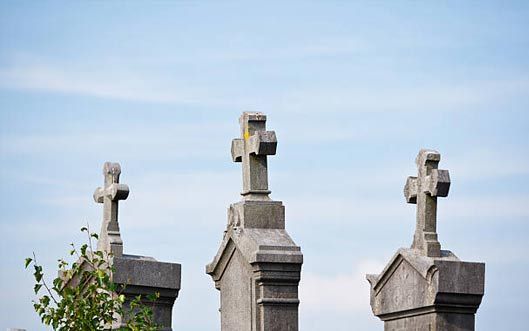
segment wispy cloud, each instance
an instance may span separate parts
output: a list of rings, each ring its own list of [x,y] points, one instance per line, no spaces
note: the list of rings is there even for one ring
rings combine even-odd
[[[184,82],[180,83],[162,81],[140,72],[120,71],[122,72],[110,71],[109,67],[93,71],[89,71],[77,68],[69,68],[44,64],[39,65],[31,64],[21,64],[5,68],[0,68],[0,88],[9,89],[42,91],[54,93],[62,93],[130,101],[147,102],[166,104],[193,105],[234,105],[238,103],[219,96],[215,97],[214,91],[203,88],[194,88]]]
[[[440,212],[447,218],[455,217],[462,218],[467,218],[467,220],[474,220],[480,222],[486,220],[490,222],[505,222],[506,219],[513,218],[525,218],[529,217],[529,210],[527,207],[529,204],[529,195],[525,194],[510,194],[504,195],[487,193],[479,196],[462,196],[445,203],[444,210]]]
[[[266,47],[266,49],[245,48],[237,48],[236,50],[216,49],[206,49],[198,52],[192,56],[187,57],[185,60],[190,61],[198,59],[208,61],[218,62],[247,61],[281,61],[300,60],[308,58],[330,57],[343,56],[353,56],[357,54],[366,52],[370,47],[366,41],[351,37],[340,37],[336,36],[318,40],[309,40],[305,42],[293,42],[290,40],[286,43],[278,45],[274,48]],[[175,60],[167,59],[168,63]]]
[[[371,226],[375,220],[379,225],[397,222],[404,219],[414,219],[414,206],[408,205],[400,198],[358,199],[358,197],[336,196],[323,196],[317,196],[296,198],[292,197],[288,199],[288,212],[291,222],[298,222],[317,225],[323,221],[327,224],[347,224],[359,226]],[[529,196],[525,195],[510,195],[474,196],[459,196],[455,199],[440,202],[439,215],[446,220],[468,218],[466,222],[473,220],[477,222],[500,223],[529,217],[529,211],[526,206],[529,205]]]
[[[197,159],[223,157],[228,159],[229,153],[228,147],[221,149],[211,143],[212,139],[223,141],[232,127],[225,122],[209,121],[205,123],[173,123],[167,127],[161,125],[155,129],[141,127],[120,129],[119,127],[110,131],[99,130],[91,133],[89,128],[83,128],[79,131],[46,133],[38,134],[1,135],[0,150],[7,155],[25,155],[38,156],[43,154],[50,155],[59,155],[67,151],[70,156],[82,156],[91,151],[97,151],[101,153],[111,148],[114,150],[113,154],[122,156],[148,156],[152,159],[166,158],[177,159],[187,159],[191,157]],[[132,129],[135,134],[130,134]]]
[[[528,96],[529,80],[525,78],[518,78],[484,81],[465,81],[455,84],[448,82],[436,85],[403,87],[396,87],[389,84],[358,84],[347,86],[324,83],[304,84],[295,88],[260,90],[259,92],[235,91],[219,83],[217,78],[201,78],[204,83],[190,83],[193,79],[185,75],[173,78],[171,74],[161,74],[155,75],[146,71],[126,69],[122,66],[112,67],[107,64],[101,67],[90,70],[79,65],[75,66],[58,65],[41,61],[15,62],[0,69],[0,88],[6,89],[29,90],[71,94],[122,100],[169,104],[232,107],[243,109],[257,104],[261,107],[295,113],[304,112],[346,112],[423,111],[427,108],[439,111],[461,110],[509,99],[515,96]],[[319,54],[339,52],[331,46],[324,45],[305,52]],[[290,51],[285,54],[275,56],[287,56]]]
[[[310,273],[305,273],[300,284],[300,298],[303,309],[312,312],[329,312],[329,311],[342,313],[361,312],[366,312],[370,311],[369,296],[370,290],[369,285],[365,277],[365,273],[378,273],[383,269],[384,265],[382,262],[373,260],[365,260],[358,263],[352,272],[333,275],[325,275]]]
[[[193,219],[194,224],[208,225],[212,222],[224,224],[226,209],[230,203],[237,201],[239,197],[238,173],[232,172],[214,172],[198,171],[188,174],[162,173],[151,173],[135,179],[132,183],[126,180],[121,180],[130,186],[130,194],[127,200],[121,202],[120,217],[126,220],[127,227],[137,228],[156,227],[173,223],[175,219]],[[66,182],[60,185],[64,187],[51,196],[42,197],[38,199],[39,203],[64,210],[75,211],[91,209],[91,214],[99,215],[102,206],[94,203],[90,194],[99,183],[91,183],[77,184],[77,193],[71,194],[71,185]],[[99,216],[95,220],[99,221]]]
[[[529,175],[529,156],[525,153],[521,153],[519,149],[507,148],[505,147],[501,149],[497,148],[491,149],[467,150],[461,151],[460,155],[447,156],[451,171],[451,176],[456,179],[469,180],[487,180],[509,176],[525,175]]]
[[[319,111],[325,109],[326,113],[337,113],[354,111],[359,112],[386,112],[390,111],[407,112],[413,112],[431,110],[438,112],[453,111],[466,111],[474,107],[490,105],[491,102],[500,102],[510,100],[514,97],[529,96],[529,80],[524,78],[503,80],[479,81],[463,81],[455,84],[449,83],[434,85],[406,87],[389,86],[383,83],[379,85],[356,85],[345,88],[341,87],[316,87],[312,90],[308,88],[285,92],[280,99],[280,109],[296,112]]]

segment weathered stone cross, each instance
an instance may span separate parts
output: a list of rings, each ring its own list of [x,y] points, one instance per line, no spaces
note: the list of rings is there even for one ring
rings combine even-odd
[[[124,184],[119,184],[119,177],[121,173],[121,169],[119,163],[106,162],[103,168],[103,172],[105,179],[104,184],[104,188],[98,187],[95,191],[93,196],[95,201],[104,205],[102,226],[98,242],[97,249],[106,252],[111,253],[115,256],[122,256],[123,252],[123,243],[120,234],[118,219],[118,204],[119,200],[125,200],[129,194],[129,187]]]
[[[438,164],[440,160],[440,155],[437,151],[421,149],[416,159],[416,163],[418,168],[418,177],[408,177],[404,190],[404,194],[407,202],[413,204],[417,204],[416,228],[413,241],[412,248],[418,250],[424,255],[431,257],[440,257],[441,253],[441,246],[437,238],[436,227],[437,197],[444,197],[448,196],[450,184],[450,179],[448,170],[442,170],[438,169]]]
[[[268,178],[267,169],[267,155],[276,155],[277,139],[274,131],[266,131],[266,115],[258,112],[244,112],[239,119],[241,130],[241,138],[233,139],[231,149],[232,158],[234,162],[242,162],[243,182],[243,190],[241,193],[245,200],[269,200]]]

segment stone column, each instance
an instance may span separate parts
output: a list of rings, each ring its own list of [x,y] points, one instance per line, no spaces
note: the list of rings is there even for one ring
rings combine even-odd
[[[371,306],[374,314],[384,322],[384,331],[416,330],[471,331],[475,329],[475,314],[481,302],[484,290],[485,263],[463,262],[449,250],[442,250],[437,238],[436,225],[437,197],[447,197],[450,185],[449,171],[436,169],[441,158],[438,152],[430,150],[421,150],[416,160],[418,168],[418,177],[409,177],[404,190],[404,194],[408,203],[417,204],[417,215],[415,235],[411,248],[400,248],[379,275],[366,275],[371,285]]]
[[[285,230],[285,214],[282,202],[271,200],[269,196],[266,155],[275,155],[277,143],[275,132],[265,129],[266,115],[259,113],[243,113],[240,119],[241,129],[241,138],[232,141],[232,156],[234,161],[243,163],[243,182],[242,201],[232,204],[228,211],[228,225],[218,252],[211,263],[207,265],[206,271],[213,279],[216,287],[220,292],[221,331],[298,331],[298,287],[303,259],[300,247],[296,245]]]

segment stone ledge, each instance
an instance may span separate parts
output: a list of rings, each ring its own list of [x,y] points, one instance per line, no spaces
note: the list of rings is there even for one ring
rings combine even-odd
[[[113,257],[113,265],[115,269],[113,276],[113,281],[118,284],[127,284],[127,286],[141,286],[164,289],[180,290],[181,265],[176,263],[169,263],[156,261],[152,258],[132,258],[129,256]]]

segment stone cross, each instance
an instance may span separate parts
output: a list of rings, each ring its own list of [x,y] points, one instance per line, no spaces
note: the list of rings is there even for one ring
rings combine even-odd
[[[258,112],[244,112],[239,119],[241,131],[241,138],[233,139],[231,149],[232,158],[234,162],[242,162],[243,184],[243,190],[241,193],[245,200],[269,200],[268,178],[267,169],[267,155],[276,155],[277,139],[274,131],[266,131],[266,115]]]
[[[436,229],[437,197],[444,197],[448,196],[450,184],[450,179],[448,170],[442,170],[438,169],[438,164],[440,160],[440,153],[436,151],[423,149],[419,153],[416,159],[416,163],[418,168],[418,177],[408,177],[404,190],[404,194],[407,202],[413,204],[417,204],[416,228],[413,241],[412,248],[418,250],[424,255],[431,257],[440,257],[441,253],[441,247],[437,237]]]
[[[123,243],[120,234],[118,219],[118,204],[119,200],[125,200],[129,194],[129,187],[124,184],[119,184],[119,177],[121,173],[121,168],[119,163],[106,162],[103,167],[104,181],[104,188],[98,187],[95,191],[93,196],[96,203],[103,203],[103,219],[101,231],[99,237],[97,248],[98,250],[107,252],[119,257],[123,255]]]

